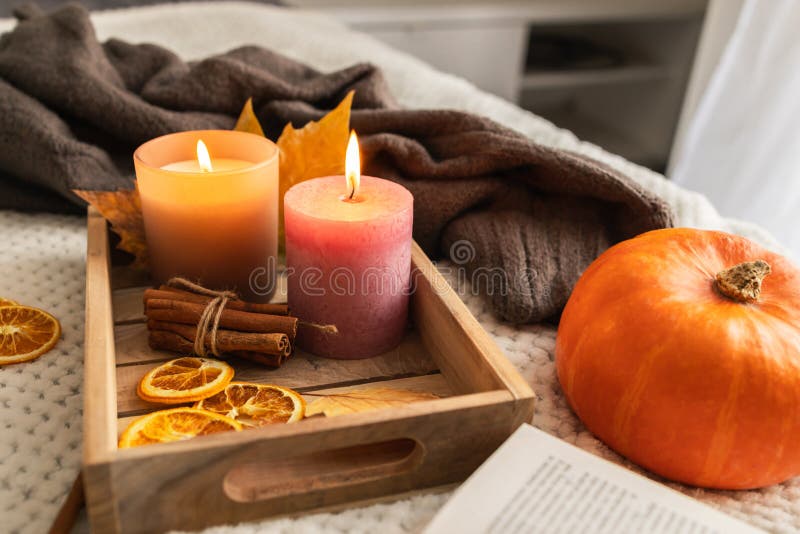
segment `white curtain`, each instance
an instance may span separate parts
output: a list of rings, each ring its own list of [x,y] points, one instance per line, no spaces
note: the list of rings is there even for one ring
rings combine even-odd
[[[670,177],[679,184],[707,195],[723,215],[756,222],[765,227],[792,252],[794,259],[800,258],[800,0],[745,0],[737,24],[684,135]]]

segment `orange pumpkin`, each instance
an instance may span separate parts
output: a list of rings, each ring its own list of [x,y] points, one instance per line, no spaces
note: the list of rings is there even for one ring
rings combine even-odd
[[[557,374],[569,404],[590,431],[624,457],[666,478],[698,486],[731,489],[754,488],[774,484],[800,474],[800,272],[790,261],[741,237],[719,232],[681,228],[652,231],[612,247],[589,266],[576,285],[560,320],[556,348]]]

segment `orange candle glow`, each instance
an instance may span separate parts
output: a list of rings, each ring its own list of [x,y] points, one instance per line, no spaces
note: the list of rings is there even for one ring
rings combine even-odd
[[[274,143],[260,136],[234,131],[210,130],[175,133],[154,139],[140,146],[134,154],[138,189],[140,194],[152,276],[158,282],[163,282],[174,276],[183,276],[214,289],[232,289],[248,300],[267,301],[274,291],[277,249],[278,207],[278,150]]]

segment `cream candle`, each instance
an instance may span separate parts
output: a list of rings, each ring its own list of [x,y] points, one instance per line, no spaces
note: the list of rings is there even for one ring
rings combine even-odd
[[[285,194],[284,203],[288,295],[291,312],[306,323],[336,326],[338,333],[332,334],[320,329],[301,325],[298,335],[298,346],[320,356],[344,359],[366,358],[389,350],[400,343],[407,325],[413,213],[413,197],[407,189],[393,182],[369,176],[360,177],[356,138],[351,136],[347,160],[348,176],[333,176],[314,179],[295,185]]]
[[[249,300],[264,301],[270,298],[274,290],[277,249],[278,149],[273,143],[259,136],[235,131],[193,131],[168,135],[150,141],[138,148],[134,156],[152,275],[158,283],[178,274],[215,289],[233,289]],[[209,156],[206,144],[214,157]]]
[[[209,171],[205,171],[200,165],[197,160],[187,160],[168,164],[161,167],[162,170],[187,173],[210,172],[216,172],[236,170],[252,166],[254,162],[241,160],[216,158],[213,162],[213,168]]]

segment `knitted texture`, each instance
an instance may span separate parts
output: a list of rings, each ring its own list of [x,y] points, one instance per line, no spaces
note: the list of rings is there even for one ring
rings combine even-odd
[[[51,310],[62,322],[65,335],[55,350],[36,361],[0,369],[0,532],[44,533],[77,474],[79,462],[85,232],[85,219],[0,212],[4,249],[0,257],[0,294]],[[300,11],[285,11],[247,3],[161,5],[99,14],[93,17],[102,40],[114,36],[135,42],[152,41],[172,49],[185,58],[202,57],[248,43],[274,48],[324,71],[341,68],[357,61],[370,61],[380,66],[400,103],[406,107],[455,108],[486,115],[542,143],[585,154],[617,168],[669,202],[676,212],[679,225],[719,229],[744,235],[780,252],[780,247],[762,230],[750,224],[722,219],[704,197],[675,186],[661,176],[604,151],[503,100],[481,92],[463,80],[436,71],[416,59],[393,50],[364,35],[355,33],[324,17]],[[555,330],[547,325],[512,326],[495,320],[485,300],[463,286],[462,293],[467,305],[536,391],[538,398],[534,425],[591,452],[631,467],[589,434],[569,410],[558,385],[553,358]],[[435,494],[333,514],[311,514],[295,519],[283,519],[206,530],[212,534],[339,532],[379,532],[389,534],[419,531],[445,501],[448,494]],[[707,491],[671,486],[753,524],[774,532],[800,532],[800,478],[762,490],[739,492]],[[0,20],[0,31],[9,30],[13,23]],[[77,531],[89,531],[84,521]]]
[[[36,360],[0,368],[0,532],[46,532],[80,466],[82,361],[84,304],[85,218],[51,215],[33,216],[10,212],[0,212],[4,251],[0,256],[0,295],[24,304],[43,308],[57,317],[62,324],[62,338],[53,350]]]

